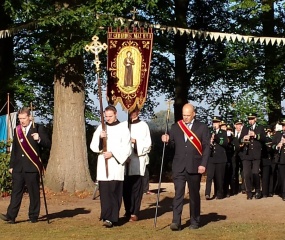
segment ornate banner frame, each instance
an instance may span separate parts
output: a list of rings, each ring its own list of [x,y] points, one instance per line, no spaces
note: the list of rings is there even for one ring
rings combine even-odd
[[[121,29],[117,28],[114,32],[112,28],[108,28],[108,38],[107,42],[108,46],[108,52],[107,69],[108,73],[107,92],[107,100],[109,104],[116,105],[119,101],[121,104],[123,109],[130,112],[136,108],[142,108],[147,96],[148,83],[153,42],[153,35],[151,27],[146,31],[142,28],[138,29],[134,27],[131,33],[128,28]]]

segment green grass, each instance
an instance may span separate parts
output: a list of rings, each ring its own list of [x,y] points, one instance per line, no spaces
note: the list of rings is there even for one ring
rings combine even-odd
[[[12,225],[1,222],[0,225],[2,239],[87,239],[114,239],[118,240],[125,239],[134,239],[138,240],[143,239],[160,239],[164,240],[171,239],[209,239],[232,239],[285,239],[285,223],[233,223],[217,222],[208,224],[197,230],[189,230],[186,226],[180,232],[172,232],[169,228],[169,223],[157,221],[157,228],[154,228],[152,219],[145,220],[134,223],[127,223],[121,226],[117,226],[110,229],[104,228],[97,219],[91,220],[66,218],[64,219],[53,219],[49,225],[44,221],[34,224],[26,222],[22,222]]]

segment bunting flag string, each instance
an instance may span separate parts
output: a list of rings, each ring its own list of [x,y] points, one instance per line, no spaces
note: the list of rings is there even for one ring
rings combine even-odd
[[[236,34],[219,32],[212,32],[200,30],[197,30],[189,28],[185,28],[169,26],[158,24],[153,24],[136,20],[119,17],[114,17],[114,21],[118,23],[122,26],[131,25],[133,27],[137,27],[152,28],[156,31],[161,31],[162,35],[165,32],[183,35],[183,34],[187,34],[193,38],[202,38],[206,39],[208,38],[214,41],[226,41],[235,43],[236,42],[242,42],[249,43],[251,42],[255,44],[273,45],[275,44],[279,46],[285,44],[285,38],[281,37],[269,37],[245,35]],[[0,39],[10,37],[20,31],[28,28],[32,25],[37,26],[36,22],[25,24],[18,27],[13,28],[4,30],[0,30]],[[96,18],[101,17],[97,13]]]

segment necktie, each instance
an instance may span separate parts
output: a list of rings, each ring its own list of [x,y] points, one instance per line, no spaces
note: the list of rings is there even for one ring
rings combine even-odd
[[[27,132],[26,129],[26,128],[27,127],[23,127],[23,132],[26,137]]]

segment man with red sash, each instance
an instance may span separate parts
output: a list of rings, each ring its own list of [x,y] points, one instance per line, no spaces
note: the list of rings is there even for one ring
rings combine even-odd
[[[184,104],[182,111],[183,119],[172,125],[169,136],[168,134],[162,135],[162,141],[168,143],[169,146],[175,148],[175,153],[172,165],[172,175],[175,188],[175,196],[173,200],[173,219],[169,229],[176,231],[181,229],[181,216],[183,208],[183,203],[185,192],[185,185],[187,181],[189,192],[190,218],[190,229],[195,229],[199,228],[201,203],[200,196],[200,183],[202,174],[205,172],[210,152],[210,134],[207,125],[194,119],[196,113],[193,104]]]
[[[29,219],[32,224],[38,221],[40,209],[40,174],[42,173],[43,167],[39,156],[41,147],[50,148],[51,144],[50,140],[43,126],[35,124],[33,124],[31,114],[29,108],[23,107],[18,112],[18,117],[20,124],[15,128],[10,163],[10,167],[9,171],[12,175],[12,191],[10,203],[6,215],[0,214],[0,219],[12,224],[14,223],[19,211],[25,187],[27,188],[30,200],[29,213]]]

